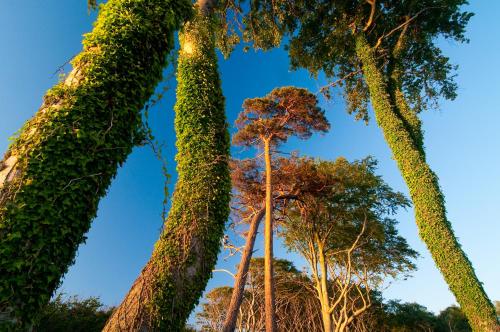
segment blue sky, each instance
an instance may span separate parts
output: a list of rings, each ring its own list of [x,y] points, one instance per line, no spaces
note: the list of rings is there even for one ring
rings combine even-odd
[[[448,213],[456,234],[491,299],[500,301],[500,267],[498,254],[500,250],[500,174],[498,170],[500,162],[500,107],[497,99],[500,88],[500,68],[498,64],[500,26],[495,23],[500,12],[500,1],[477,0],[468,9],[476,13],[469,26],[467,34],[471,41],[467,46],[446,41],[442,42],[443,49],[459,67],[457,81],[459,85],[458,98],[454,101],[442,103],[441,111],[423,113],[425,143],[429,164],[438,175],[446,198]],[[135,149],[119,172],[106,197],[101,202],[86,243],[80,246],[76,261],[65,277],[61,288],[65,293],[83,296],[99,296],[106,305],[118,305],[149,257],[160,230],[164,180],[161,174],[161,165],[147,146]],[[23,1],[3,0],[0,17],[0,151],[5,152],[9,139],[38,109],[45,91],[57,81],[57,69],[81,50],[82,34],[90,30],[96,13],[88,14],[85,0],[27,0]],[[329,159],[345,156],[349,161],[371,155],[379,161],[378,172],[394,189],[408,192],[380,131],[373,121],[367,126],[348,115],[341,100],[336,99],[330,102],[321,101],[332,126],[331,132],[323,136],[317,135],[306,141],[292,140],[284,147],[288,150],[298,150],[301,154]],[[227,60],[220,58],[220,69],[226,101],[228,120],[232,126],[245,98],[263,96],[275,87],[289,85],[305,87],[316,93],[325,81],[312,79],[305,71],[291,72],[286,53],[279,49],[264,53],[243,52],[239,49]],[[417,262],[418,269],[409,280],[393,283],[384,293],[385,297],[417,302],[436,312],[455,302],[417,233],[412,211],[398,213],[399,231],[421,255]],[[164,83],[170,91],[150,113],[150,121],[156,137],[165,143],[164,150],[172,177],[171,188],[175,180],[173,113],[175,78]],[[216,271],[208,287],[233,283],[230,276]],[[276,256],[295,260],[299,269],[305,264],[294,254],[289,253],[277,243]],[[234,269],[235,259],[223,261],[223,252],[218,267]],[[263,255],[260,248],[255,255]],[[235,154],[241,150],[233,149]]]

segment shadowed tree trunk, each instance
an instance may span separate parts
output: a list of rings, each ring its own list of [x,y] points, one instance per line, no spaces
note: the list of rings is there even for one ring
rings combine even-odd
[[[83,50],[72,62],[73,69],[65,80],[48,91],[41,107],[34,117],[26,123],[0,163],[0,330],[30,330],[42,306],[46,304],[73,260],[79,244],[83,242],[95,215],[100,198],[104,195],[119,166],[124,162],[134,146],[144,139],[140,110],[153,92],[162,75],[162,69],[167,63],[166,57],[174,45],[173,33],[192,12],[190,0],[110,0],[101,8],[92,32],[84,36]]]
[[[423,150],[420,125],[417,117],[408,107],[400,91],[395,91],[392,95],[384,76],[377,65],[375,53],[362,34],[356,39],[356,52],[363,65],[363,71],[369,90],[377,122],[382,130],[405,181],[407,183],[414,206],[417,225],[422,239],[426,244],[434,260],[467,317],[474,331],[494,331],[498,328],[498,324],[493,307],[476,276],[471,264],[454,235],[451,225],[447,218],[443,195],[438,184],[438,179],[427,164]]]
[[[120,305],[105,326],[104,331],[181,331],[189,315],[202,295],[216,262],[225,223],[228,217],[231,186],[228,167],[229,151],[229,138],[225,116],[224,101],[220,85],[211,19],[208,15],[211,2],[202,0],[203,5],[194,19],[186,24],[179,36],[181,44],[177,73],[177,101],[175,107],[175,125],[177,140],[177,165],[178,179],[173,196],[172,205],[159,240],[156,244],[151,258]]]
[[[255,213],[251,221],[246,240],[246,242],[238,268],[238,270],[235,281],[229,307],[227,311],[226,317],[223,328],[223,332],[233,332],[235,328],[241,304],[242,303],[247,276],[253,252],[255,241],[260,223],[265,213],[265,209],[261,209]]]

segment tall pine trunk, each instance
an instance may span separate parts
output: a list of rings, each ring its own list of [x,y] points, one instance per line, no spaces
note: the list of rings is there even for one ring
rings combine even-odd
[[[167,55],[174,46],[173,33],[192,12],[190,0],[110,0],[101,8],[92,32],[85,35],[82,52],[72,61],[73,69],[67,78],[48,91],[41,107],[34,117],[26,123],[0,163],[0,330],[28,330],[32,327],[41,308],[46,304],[73,260],[79,244],[83,242],[92,220],[95,216],[100,198],[104,195],[119,166],[124,162],[134,146],[143,140],[141,109],[161,79],[163,67],[167,64]]]
[[[264,279],[265,301],[265,320],[266,332],[275,332],[277,329],[276,325],[275,302],[275,295],[273,269],[273,222],[272,189],[272,176],[270,146],[271,137],[264,140],[265,167],[266,181],[265,215],[264,246],[265,253],[264,260]]]
[[[261,209],[252,218],[246,239],[246,242],[238,268],[238,270],[234,284],[233,290],[230,303],[223,326],[223,332],[233,332],[235,329],[239,311],[243,298],[245,285],[254,247],[259,225],[265,213],[265,209]]]
[[[228,167],[229,151],[229,137],[225,115],[224,100],[220,84],[211,18],[204,14],[208,12],[203,6],[196,17],[185,26],[180,34],[181,50],[179,56],[177,74],[177,101],[175,107],[175,126],[178,152],[176,157],[178,177],[170,210],[160,238],[156,244],[151,258],[123,301],[106,324],[104,331],[180,331],[201,296],[212,273],[220,248],[220,242],[229,213],[229,203],[231,186]]]
[[[498,324],[494,309],[475,273],[470,262],[461,248],[454,234],[450,223],[447,218],[443,195],[438,184],[438,178],[429,167],[426,161],[422,146],[418,141],[421,136],[420,128],[410,123],[419,124],[410,114],[404,113],[412,110],[405,109],[400,96],[393,101],[387,81],[377,64],[375,52],[370,46],[363,35],[358,35],[356,42],[356,52],[363,65],[363,72],[370,91],[370,96],[377,122],[383,133],[409,189],[412,200],[414,204],[416,220],[420,236],[427,246],[435,262],[456,298],[474,331],[494,331],[498,328]]]

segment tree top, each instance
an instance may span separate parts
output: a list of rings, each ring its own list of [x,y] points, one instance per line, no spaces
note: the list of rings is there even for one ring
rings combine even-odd
[[[235,123],[238,131],[233,137],[233,144],[243,146],[252,146],[260,144],[265,140],[269,140],[272,144],[276,145],[287,141],[289,137],[293,135],[303,139],[309,138],[314,131],[325,132],[329,131],[330,125],[325,116],[324,112],[318,105],[317,97],[306,89],[293,87],[282,87],[272,90],[266,97],[258,98],[246,99],[243,104],[243,110],[239,115]]]

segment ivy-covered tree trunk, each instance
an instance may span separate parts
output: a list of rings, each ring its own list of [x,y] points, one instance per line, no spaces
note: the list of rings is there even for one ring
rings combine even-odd
[[[428,166],[423,151],[420,124],[416,115],[408,108],[400,91],[391,92],[388,85],[388,80],[379,69],[374,50],[368,43],[363,35],[358,35],[356,42],[356,52],[363,65],[363,73],[369,88],[371,101],[374,109],[377,122],[382,130],[405,181],[408,185],[411,197],[414,204],[416,220],[421,238],[426,244],[437,266],[440,270],[470,323],[474,331],[497,331],[498,324],[494,309],[481,284],[477,278],[470,262],[460,246],[454,234],[450,223],[447,218],[443,195],[440,189],[437,177]]]
[[[200,12],[194,19],[185,25],[180,36],[181,50],[179,56],[177,74],[177,101],[175,107],[175,128],[177,136],[177,166],[178,178],[170,210],[161,235],[155,246],[152,256],[120,306],[115,311],[103,331],[179,331],[183,329],[185,322],[202,295],[216,262],[225,225],[228,216],[231,185],[228,166],[229,154],[229,137],[225,115],[224,99],[221,89],[214,43],[214,36],[210,17],[203,14],[207,12],[201,7]]]
[[[29,330],[35,321],[40,308],[46,304],[73,260],[79,244],[83,242],[92,220],[95,216],[99,200],[105,193],[119,166],[123,163],[133,147],[143,139],[140,111],[161,78],[168,54],[174,46],[173,32],[192,14],[191,2],[186,0],[109,0],[101,9],[92,32],[85,35],[82,52],[72,61],[73,69],[67,78],[48,91],[41,107],[34,117],[26,123],[0,163],[0,330]]]
[[[258,231],[259,225],[265,213],[265,209],[261,209],[256,212],[251,221],[249,230],[248,231],[245,245],[239,265],[228,310],[227,309],[226,317],[223,328],[223,332],[233,332],[235,329],[240,307],[243,300],[244,290],[252,256],[255,242]]]

